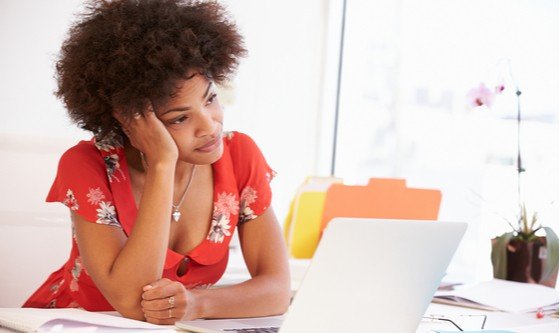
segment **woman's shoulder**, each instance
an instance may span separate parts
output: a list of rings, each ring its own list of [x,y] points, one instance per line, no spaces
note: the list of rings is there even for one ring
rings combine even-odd
[[[256,174],[266,174],[267,179],[271,179],[274,172],[272,170],[268,164],[262,152],[253,139],[247,134],[240,132],[233,131],[231,132],[224,133],[224,144],[227,148],[229,158],[231,159],[232,165],[237,174],[238,178],[246,178]]]
[[[75,167],[89,165],[93,166],[97,165],[102,167],[104,163],[101,155],[93,140],[85,140],[79,142],[75,145],[64,152],[61,157],[59,163],[59,167]]]
[[[248,135],[242,132],[234,131],[227,131],[229,132],[224,132],[223,137],[224,142],[230,150],[236,151],[241,150],[245,150],[249,148],[257,147],[255,141]]]

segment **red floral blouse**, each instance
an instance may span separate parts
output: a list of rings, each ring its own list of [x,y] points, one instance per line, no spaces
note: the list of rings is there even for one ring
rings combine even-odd
[[[271,192],[269,184],[274,174],[257,146],[249,136],[238,132],[224,133],[224,151],[222,157],[212,165],[214,181],[213,212],[211,224],[206,238],[190,252],[185,254],[168,249],[162,277],[183,283],[186,288],[208,288],[219,280],[224,272],[228,261],[229,243],[237,225],[255,218],[266,211],[271,201]],[[56,178],[47,197],[47,202],[60,202],[88,221],[122,229],[127,236],[131,233],[136,219],[137,209],[132,192],[129,173],[121,138],[115,135],[101,140],[82,141],[70,149],[61,157]],[[79,307],[92,311],[110,311],[114,309],[95,285],[82,263],[74,232],[73,231],[71,253],[67,262],[58,270],[51,274],[43,284],[25,303],[22,307],[58,308]],[[176,274],[181,261],[186,261],[186,273],[180,277]]]

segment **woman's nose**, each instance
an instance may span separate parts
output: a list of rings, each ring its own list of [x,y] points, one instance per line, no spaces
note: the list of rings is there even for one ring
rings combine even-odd
[[[199,114],[197,125],[196,136],[200,137],[214,134],[215,130],[216,123],[213,118],[211,113],[206,111],[204,111]]]

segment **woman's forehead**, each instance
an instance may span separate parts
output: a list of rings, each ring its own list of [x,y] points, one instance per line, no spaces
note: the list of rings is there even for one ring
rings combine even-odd
[[[178,106],[192,106],[191,104],[204,100],[212,86],[213,82],[203,74],[197,73],[185,79],[178,81],[176,85],[177,88],[174,94],[159,108],[163,112],[164,110]]]

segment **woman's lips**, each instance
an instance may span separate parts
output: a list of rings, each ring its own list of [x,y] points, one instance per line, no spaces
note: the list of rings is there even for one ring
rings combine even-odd
[[[210,141],[202,146],[198,148],[196,148],[197,151],[204,152],[206,153],[211,152],[218,148],[221,145],[222,141],[222,135],[220,134],[216,136],[216,138]]]

